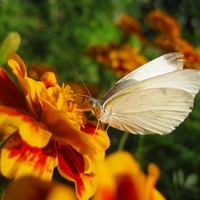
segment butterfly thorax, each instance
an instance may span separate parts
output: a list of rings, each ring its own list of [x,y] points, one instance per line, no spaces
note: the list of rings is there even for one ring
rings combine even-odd
[[[95,115],[98,120],[100,113],[101,108],[102,110],[103,105],[103,101],[102,100],[98,100],[93,98],[89,98],[88,100],[89,106],[92,110],[93,115]]]
[[[91,99],[88,99],[89,106],[92,110],[93,111],[93,115],[95,115],[97,119],[98,119],[102,122],[105,123],[109,123],[110,119],[109,114],[105,112],[105,109],[103,103],[104,105],[104,100],[98,100],[93,98],[89,98]]]

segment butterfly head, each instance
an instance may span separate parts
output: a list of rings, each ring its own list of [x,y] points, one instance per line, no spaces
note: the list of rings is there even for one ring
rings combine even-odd
[[[102,111],[103,105],[103,101],[102,100],[98,100],[93,98],[89,98],[88,101],[89,107],[91,108],[93,115],[95,115],[98,120],[100,113],[101,109]]]

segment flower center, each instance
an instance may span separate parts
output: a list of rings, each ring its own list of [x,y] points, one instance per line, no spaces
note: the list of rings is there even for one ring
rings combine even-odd
[[[44,99],[46,100],[53,106],[57,109],[63,109],[67,111],[68,113],[68,118],[78,123],[80,127],[84,127],[84,123],[85,124],[87,119],[86,116],[83,111],[81,111],[78,107],[79,105],[75,103],[75,96],[72,91],[70,86],[68,85],[63,84],[62,87],[59,86],[55,77],[54,73],[50,72],[47,73],[49,74],[46,73],[42,76],[40,80],[44,83],[45,87],[42,88],[40,92],[40,96]]]

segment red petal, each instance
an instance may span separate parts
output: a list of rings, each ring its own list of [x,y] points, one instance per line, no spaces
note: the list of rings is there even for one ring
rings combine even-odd
[[[96,190],[97,184],[96,176],[92,173],[88,174],[84,174],[84,166],[85,166],[83,158],[81,154],[80,154],[70,146],[68,145],[69,146],[58,145],[58,169],[60,174],[67,179],[72,181],[75,182],[77,194],[78,195],[80,199],[88,199],[93,195]]]
[[[24,96],[14,84],[10,78],[9,77],[6,71],[1,67],[0,68],[0,103],[4,105],[5,106],[12,107],[14,108],[23,110],[28,111],[27,106],[27,104]]]
[[[52,139],[45,148],[42,148],[32,147],[22,140],[19,134],[17,133],[12,136],[3,146],[1,150],[1,173],[5,176],[9,178],[14,178],[12,177],[18,178],[25,175],[33,175],[39,178],[49,181],[51,180],[54,168],[57,163],[57,158],[54,141]]]

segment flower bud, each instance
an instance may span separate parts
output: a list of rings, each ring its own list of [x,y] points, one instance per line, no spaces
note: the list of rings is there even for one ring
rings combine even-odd
[[[14,32],[9,32],[6,36],[5,38],[0,45],[0,65],[2,65],[6,63],[7,61],[7,56],[10,52],[14,52],[13,53],[17,51],[19,47],[21,42],[21,38],[19,34],[20,33]]]

